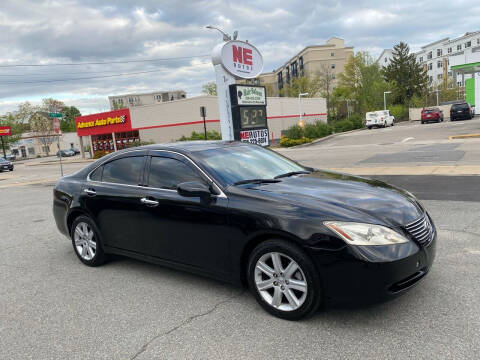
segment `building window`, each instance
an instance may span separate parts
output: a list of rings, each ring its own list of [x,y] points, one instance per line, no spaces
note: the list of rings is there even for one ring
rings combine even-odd
[[[336,77],[334,73],[333,73],[332,72],[332,77],[330,78],[335,79]]]
[[[289,83],[290,81],[290,67],[287,66],[286,69],[286,82]]]
[[[452,75],[452,71],[449,71],[448,73],[448,77],[451,77]]]
[[[331,57],[334,57],[334,52],[331,52]]]
[[[33,147],[29,147],[28,150],[29,155],[35,155],[35,148]]]
[[[444,74],[438,74],[437,77],[438,80],[442,79],[443,75]]]
[[[423,62],[423,57],[420,57],[419,60],[420,63]]]
[[[388,60],[388,58],[386,56],[384,59],[385,64]]]
[[[469,41],[465,43],[465,48],[471,47],[471,41]]]
[[[457,50],[461,50],[462,49],[462,45],[460,44],[458,45],[457,46]]]
[[[277,77],[278,89],[282,89],[283,87],[283,81],[282,72],[279,72],[277,75]]]
[[[432,82],[433,81],[433,77],[431,76],[429,76],[429,81]]]
[[[298,65],[296,61],[291,64],[291,73],[292,77],[298,77]]]
[[[452,49],[450,46],[447,51],[448,53],[452,53]]]
[[[303,70],[304,69],[303,56],[302,56],[300,57],[299,58],[299,64],[300,70]]]
[[[162,100],[162,96],[160,95],[156,95],[155,98],[158,102],[161,102]]]
[[[430,51],[429,53],[428,51],[427,58],[428,59],[432,59],[432,51]]]
[[[442,56],[442,49],[437,49],[437,57],[440,56]]]
[[[432,63],[429,63],[427,66],[428,71],[429,70],[432,70]]]
[[[442,68],[443,66],[443,62],[439,60],[438,62],[437,60],[437,68]]]
[[[331,69],[335,69],[335,64],[331,64]]]

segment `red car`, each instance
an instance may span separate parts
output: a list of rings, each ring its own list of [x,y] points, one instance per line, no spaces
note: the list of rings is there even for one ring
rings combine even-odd
[[[421,123],[423,124],[427,122],[433,121],[438,122],[442,121],[443,123],[444,118],[443,111],[438,108],[423,108],[421,114]]]

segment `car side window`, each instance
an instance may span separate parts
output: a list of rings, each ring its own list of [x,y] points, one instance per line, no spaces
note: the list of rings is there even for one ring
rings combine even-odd
[[[154,157],[151,158],[150,170],[148,180],[148,186],[156,188],[175,190],[177,189],[177,185],[183,182],[196,181],[204,182],[200,175],[192,168],[183,162],[175,159],[163,157]]]
[[[103,165],[102,181],[106,182],[130,185],[139,185],[141,181],[141,176],[143,172],[144,162],[144,156],[137,156],[135,157],[129,157],[123,158],[109,162]]]
[[[90,176],[90,180],[95,181],[101,181],[102,179],[103,166],[101,166],[96,169],[96,170],[92,172]]]

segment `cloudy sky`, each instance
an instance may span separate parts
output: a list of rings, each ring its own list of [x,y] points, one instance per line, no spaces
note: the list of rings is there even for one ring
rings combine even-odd
[[[350,0],[345,1],[247,0],[237,1],[142,0],[116,1],[94,0],[59,0],[55,1],[1,0],[0,11],[0,114],[14,110],[19,101],[37,102],[44,97],[52,97],[63,100],[68,105],[76,105],[84,114],[108,110],[107,95],[148,91],[180,89],[187,91],[187,96],[200,95],[202,84],[215,79],[209,55],[213,46],[221,40],[219,33],[204,28],[210,24],[223,28],[227,33],[239,30],[239,39],[248,40],[263,53],[266,72],[281,65],[305,46],[323,43],[333,36],[344,38],[348,46],[354,46],[355,51],[366,50],[377,57],[383,48],[390,48],[401,40],[408,42],[413,50],[430,42],[446,37],[454,38],[466,32],[479,30],[480,1],[433,1],[411,0],[396,1]],[[171,59],[175,60],[137,61],[149,59]],[[54,66],[20,66],[25,65],[47,65],[58,64]],[[57,65],[73,63],[78,65]]]

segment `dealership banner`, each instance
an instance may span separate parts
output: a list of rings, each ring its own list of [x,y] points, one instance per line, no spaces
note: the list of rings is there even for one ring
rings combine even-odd
[[[78,136],[84,136],[104,134],[118,132],[131,131],[131,121],[129,109],[128,109],[123,109],[77,117],[75,119],[76,128]]]

